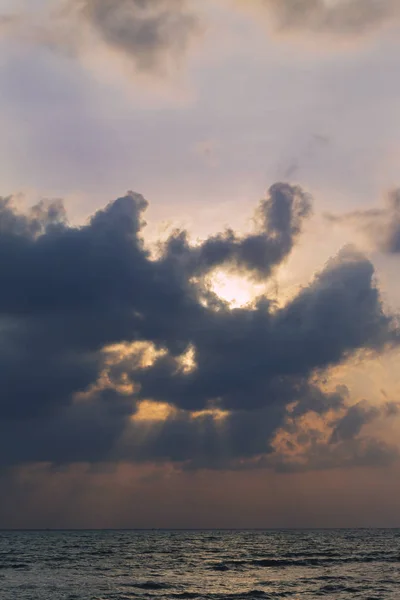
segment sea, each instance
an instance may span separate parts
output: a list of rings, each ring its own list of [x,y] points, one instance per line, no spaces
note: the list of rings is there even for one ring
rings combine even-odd
[[[0,531],[0,600],[65,600],[204,599],[211,600],[270,599],[383,600],[400,599],[400,530],[342,530],[175,531],[171,530],[130,531]]]

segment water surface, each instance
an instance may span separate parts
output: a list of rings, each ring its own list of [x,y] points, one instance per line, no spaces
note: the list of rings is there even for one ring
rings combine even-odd
[[[0,600],[116,600],[149,599],[280,599],[304,600],[322,598],[329,600],[400,600],[400,530],[347,530],[285,531],[61,531],[39,532],[0,532]]]

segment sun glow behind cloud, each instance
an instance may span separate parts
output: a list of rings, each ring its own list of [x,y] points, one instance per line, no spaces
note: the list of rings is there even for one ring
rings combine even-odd
[[[227,302],[231,308],[237,308],[245,306],[249,304],[258,296],[265,294],[267,287],[265,283],[256,284],[250,281],[246,277],[236,274],[227,273],[222,270],[215,271],[210,279],[211,288],[219,297]]]

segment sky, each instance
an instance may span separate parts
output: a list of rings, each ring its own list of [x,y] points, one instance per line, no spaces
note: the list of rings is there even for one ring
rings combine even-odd
[[[397,497],[400,492],[400,319],[400,175],[399,44],[400,4],[395,0],[0,0],[0,381],[0,528],[111,528],[400,527]]]

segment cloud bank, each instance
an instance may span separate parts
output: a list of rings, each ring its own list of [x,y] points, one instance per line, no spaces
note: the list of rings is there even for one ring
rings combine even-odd
[[[244,236],[229,230],[193,245],[186,231],[176,231],[162,244],[155,259],[143,243],[144,214],[148,201],[133,191],[94,214],[86,226],[71,227],[61,201],[39,203],[26,214],[19,213],[9,197],[0,201],[0,320],[1,332],[0,355],[0,454],[3,466],[37,462],[177,461],[191,468],[235,466],[273,452],[274,435],[286,422],[290,408],[297,420],[309,414],[336,418],[330,443],[353,440],[361,431],[360,419],[376,413],[348,408],[347,392],[343,387],[329,392],[320,382],[320,375],[359,351],[381,352],[399,341],[392,317],[384,314],[370,261],[354,249],[347,246],[282,308],[263,295],[247,307],[233,309],[209,288],[207,276],[215,269],[238,270],[252,278],[266,280],[289,256],[311,211],[311,199],[300,188],[277,182],[256,209],[254,232]],[[143,404],[166,407],[164,418],[140,418]]]

